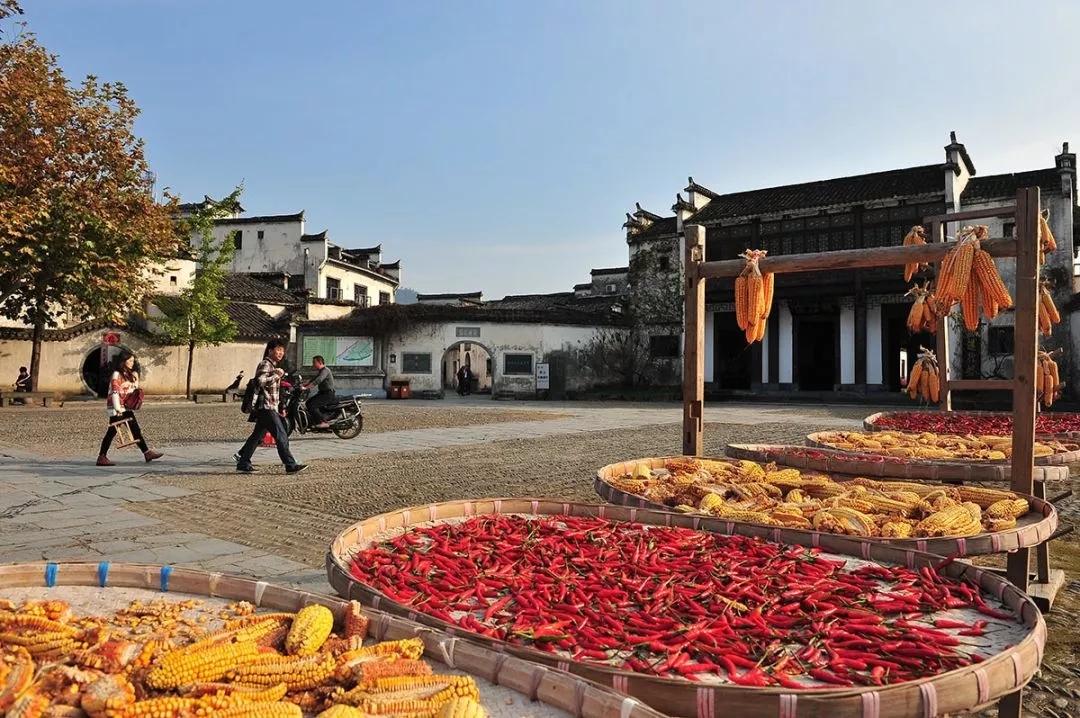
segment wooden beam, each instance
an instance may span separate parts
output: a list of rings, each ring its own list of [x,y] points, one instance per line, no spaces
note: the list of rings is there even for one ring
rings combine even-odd
[[[925,245],[882,247],[776,256],[761,259],[758,266],[762,272],[783,273],[844,270],[865,267],[897,266],[917,262],[940,262],[952,247],[951,243],[929,243]],[[738,276],[745,267],[744,259],[707,262],[700,265],[700,277],[705,278],[732,278]],[[1016,239],[988,239],[981,242],[981,247],[994,257],[1010,257],[1016,255]],[[700,225],[688,225],[688,229]]]
[[[1015,384],[1012,380],[1002,379],[984,379],[972,380],[958,379],[949,381],[949,387],[951,391],[1013,391]]]
[[[1016,291],[1014,367],[1014,393],[1011,490],[1031,495],[1033,491],[1033,455],[1038,390],[1035,385],[1038,344],[1037,326],[1039,297],[1039,236],[1040,189],[1036,187],[1018,189],[1016,218],[1017,252],[1015,272]],[[1029,548],[1021,548],[1007,556],[1007,578],[1022,591],[1028,592]]]
[[[981,219],[985,219],[1012,216],[1016,213],[1016,206],[1008,206],[1010,207],[992,208],[981,210],[973,210],[948,214],[930,216],[923,219],[923,224],[926,225],[934,222],[947,223]]]
[[[705,282],[700,272],[705,256],[705,227],[698,225],[690,225],[685,228],[684,270],[685,274],[683,392],[683,454],[689,456],[701,456],[703,452],[704,356]]]

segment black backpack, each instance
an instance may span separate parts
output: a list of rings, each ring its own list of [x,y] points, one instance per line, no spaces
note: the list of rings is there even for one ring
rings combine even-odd
[[[244,392],[241,404],[241,412],[245,414],[250,414],[253,410],[253,406],[259,386],[257,381],[257,377],[252,377],[247,383]]]

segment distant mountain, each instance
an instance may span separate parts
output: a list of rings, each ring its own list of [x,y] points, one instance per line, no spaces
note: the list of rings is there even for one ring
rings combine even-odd
[[[399,288],[396,292],[395,299],[397,304],[409,304],[416,303],[418,291],[410,288]]]

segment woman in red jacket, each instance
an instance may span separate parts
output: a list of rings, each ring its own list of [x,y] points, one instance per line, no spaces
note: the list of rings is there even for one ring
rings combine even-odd
[[[139,378],[134,355],[124,349],[118,356],[114,365],[115,369],[112,373],[107,400],[107,410],[110,425],[103,439],[97,461],[97,466],[115,466],[114,462],[106,457],[117,431],[116,424],[124,420],[128,420],[132,434],[144,456],[146,463],[159,458],[164,454],[150,450],[142,435],[133,410],[127,408],[128,399],[139,390]]]

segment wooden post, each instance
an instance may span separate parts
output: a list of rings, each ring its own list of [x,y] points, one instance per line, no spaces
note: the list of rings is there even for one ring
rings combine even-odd
[[[705,227],[698,225],[687,225],[685,229],[684,273],[685,277],[683,391],[683,454],[689,456],[701,456],[703,452],[704,355],[705,282],[698,270],[705,257]]]
[[[935,352],[937,356],[940,376],[939,405],[940,411],[951,411],[950,364],[950,345],[949,318],[948,314],[938,320]],[[933,220],[930,224],[929,242],[946,242],[945,227],[940,221]],[[937,276],[940,276],[940,268],[943,263],[943,259],[938,266]],[[932,289],[937,291],[936,284]]]

